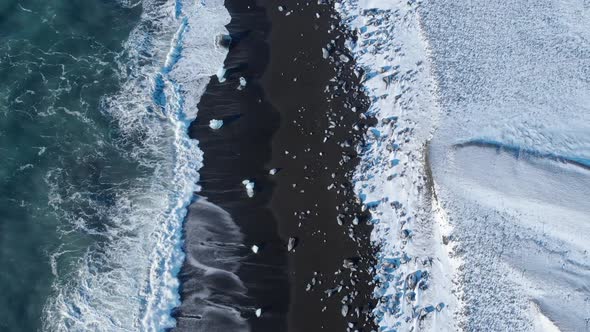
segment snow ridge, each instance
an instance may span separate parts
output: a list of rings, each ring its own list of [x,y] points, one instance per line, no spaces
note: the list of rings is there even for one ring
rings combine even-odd
[[[362,159],[354,175],[355,190],[365,209],[370,210],[374,227],[371,241],[379,247],[374,296],[380,300],[373,313],[381,331],[450,331],[457,330],[453,313],[459,311],[460,304],[455,295],[456,288],[451,281],[459,262],[451,256],[447,236],[451,231],[444,212],[438,204],[427,164],[427,147],[441,112],[436,99],[437,85],[433,78],[428,52],[428,45],[423,35],[417,8],[421,3],[412,1],[346,0],[335,5],[345,25],[357,32],[358,41],[347,43],[355,57],[366,93],[371,100],[371,105],[367,113],[379,122],[374,127],[367,129],[366,144],[358,149]]]

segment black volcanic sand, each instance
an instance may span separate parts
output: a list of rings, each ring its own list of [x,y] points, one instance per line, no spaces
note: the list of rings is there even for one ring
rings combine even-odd
[[[281,114],[281,127],[273,138],[271,166],[281,168],[275,179],[276,183],[271,203],[272,210],[279,221],[279,232],[283,238],[296,237],[299,243],[289,261],[289,277],[291,284],[291,300],[289,314],[289,331],[345,331],[349,322],[354,322],[354,329],[369,331],[376,328],[362,311],[369,311],[373,287],[368,269],[374,264],[369,239],[371,227],[366,224],[366,217],[360,214],[361,207],[356,201],[350,182],[352,172],[358,161],[353,147],[360,143],[364,120],[360,118],[369,103],[358,90],[359,80],[354,76],[352,58],[345,53],[340,61],[346,30],[338,28],[339,22],[331,5],[319,5],[315,2],[288,1],[279,3],[269,0],[268,11],[272,26],[270,38],[271,59],[263,80],[263,85],[271,103]],[[344,259],[358,262],[357,273],[343,267]],[[323,58],[322,46],[330,51],[330,59],[337,59],[338,64]],[[328,297],[325,291],[343,285],[343,290]],[[349,307],[346,319],[342,315],[343,302]],[[308,293],[306,289],[315,277],[316,283]],[[339,226],[338,215],[344,225]],[[359,225],[352,225],[356,217]],[[332,39],[336,42],[328,46]]]
[[[204,152],[204,167],[200,169],[202,190],[198,199],[191,206],[185,225],[187,259],[180,273],[182,305],[173,313],[178,321],[177,331],[241,331],[244,323],[230,313],[234,310],[246,320],[252,331],[365,331],[376,330],[369,315],[373,287],[370,267],[374,264],[369,238],[370,229],[350,185],[351,173],[358,161],[353,147],[360,143],[364,121],[360,114],[366,110],[367,101],[356,89],[360,83],[352,72],[353,62],[342,56],[344,30],[340,30],[331,5],[290,1],[280,3],[267,0],[226,0],[226,6],[233,17],[228,29],[233,39],[225,65],[228,70],[225,83],[213,78],[199,104],[198,120],[191,125],[190,136],[199,140],[200,149]],[[242,183],[245,178],[255,182],[255,196],[249,199]],[[208,127],[210,119],[224,119],[225,125],[215,132]],[[330,59],[322,58],[322,49],[333,39]],[[291,237],[296,239],[295,249],[288,253],[287,244]],[[246,78],[247,86],[241,90],[237,89],[240,77]],[[260,247],[259,254],[253,254],[250,248],[254,243]],[[263,309],[260,319],[254,314],[257,307]],[[348,310],[347,317],[341,315],[344,304]],[[273,167],[279,170],[274,176],[268,173]],[[202,265],[209,267],[206,274]]]

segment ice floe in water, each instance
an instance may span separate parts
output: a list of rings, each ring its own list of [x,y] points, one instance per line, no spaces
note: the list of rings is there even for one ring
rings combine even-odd
[[[457,330],[524,331],[588,330],[590,320],[589,279],[590,193],[590,84],[587,78],[590,64],[590,8],[575,1],[496,2],[484,1],[408,1],[346,0],[335,4],[346,24],[358,32],[358,41],[349,44],[363,73],[364,88],[372,102],[369,112],[379,123],[366,134],[367,145],[358,148],[362,160],[355,175],[355,190],[375,221],[372,238],[379,246],[375,296],[381,299],[374,312],[378,323],[384,331],[453,331]]]
[[[179,0],[161,1],[143,0],[142,5],[142,20],[130,35],[120,62],[122,87],[118,93],[104,97],[101,109],[119,131],[121,150],[127,152],[144,176],[136,181],[133,188],[126,191],[116,189],[115,198],[104,213],[105,223],[99,227],[90,227],[85,220],[74,220],[73,231],[84,232],[101,239],[78,261],[69,263],[76,271],[55,280],[54,291],[44,308],[43,329],[49,331],[161,331],[176,325],[170,311],[180,304],[178,274],[185,256],[182,250],[182,227],[188,206],[197,188],[198,174],[202,159],[196,141],[188,138],[188,125],[196,117],[198,100],[216,69],[221,67],[227,51],[215,44],[214,36],[227,33],[225,26],[230,20],[221,0],[207,0],[199,2]],[[57,196],[54,201],[57,206],[61,198]],[[48,183],[53,183],[50,173]]]

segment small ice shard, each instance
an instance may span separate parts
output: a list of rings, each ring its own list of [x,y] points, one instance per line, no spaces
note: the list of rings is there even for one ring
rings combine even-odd
[[[220,129],[223,125],[223,120],[213,119],[209,121],[209,127],[214,130],[216,130]]]
[[[324,59],[327,59],[329,56],[329,52],[326,48],[322,48],[322,55]]]
[[[241,90],[245,88],[247,84],[247,82],[245,78],[244,77],[240,77],[239,80],[240,83],[238,87],[238,90]]]
[[[288,243],[287,248],[289,252],[293,250],[297,244],[297,239],[294,237],[290,237],[288,241]]]
[[[274,175],[276,174],[278,170],[275,168],[274,168],[270,170],[269,173],[270,175]]]
[[[278,9],[281,13],[284,9],[282,6],[278,6]]]
[[[252,245],[251,249],[254,254],[257,254],[258,253],[260,248],[256,245]]]
[[[254,182],[251,181],[246,179],[247,180],[243,180],[242,183],[246,189],[246,190],[248,197],[252,198],[254,195],[254,189],[255,185]]]
[[[262,310],[263,309],[259,308],[255,310],[255,313],[256,317],[259,317],[257,318],[261,317],[262,313]]]
[[[348,314],[349,309],[348,305],[344,304],[341,309],[341,313],[343,317],[346,317]]]
[[[219,69],[216,74],[217,77],[219,82],[221,83],[225,82],[226,69],[223,67]]]
[[[348,269],[352,269],[352,270],[356,269],[358,258],[347,258],[343,260],[343,267]]]

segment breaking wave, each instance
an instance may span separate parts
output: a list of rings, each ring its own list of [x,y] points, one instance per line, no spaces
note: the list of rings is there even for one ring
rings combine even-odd
[[[119,93],[102,98],[101,111],[113,122],[114,150],[127,160],[136,175],[106,186],[91,203],[100,222],[92,222],[93,218],[73,217],[65,213],[65,205],[81,204],[88,193],[70,192],[62,180],[68,175],[65,169],[52,169],[45,178],[51,190],[51,205],[66,221],[60,230],[63,236],[82,234],[79,241],[88,243],[82,256],[68,263],[58,262],[65,249],[52,253],[52,268],[55,279],[53,294],[44,307],[43,331],[78,331],[82,330],[105,331],[160,331],[176,325],[170,311],[180,304],[177,275],[184,259],[182,248],[182,225],[194,192],[198,190],[198,170],[202,165],[202,155],[197,141],[189,138],[187,129],[197,113],[197,104],[212,74],[222,66],[227,50],[216,47],[215,36],[226,31],[224,27],[230,20],[221,0],[195,2],[180,0],[144,0],[142,18],[126,42],[125,51],[118,59],[121,87]],[[125,6],[135,6],[139,3],[124,2]]]

